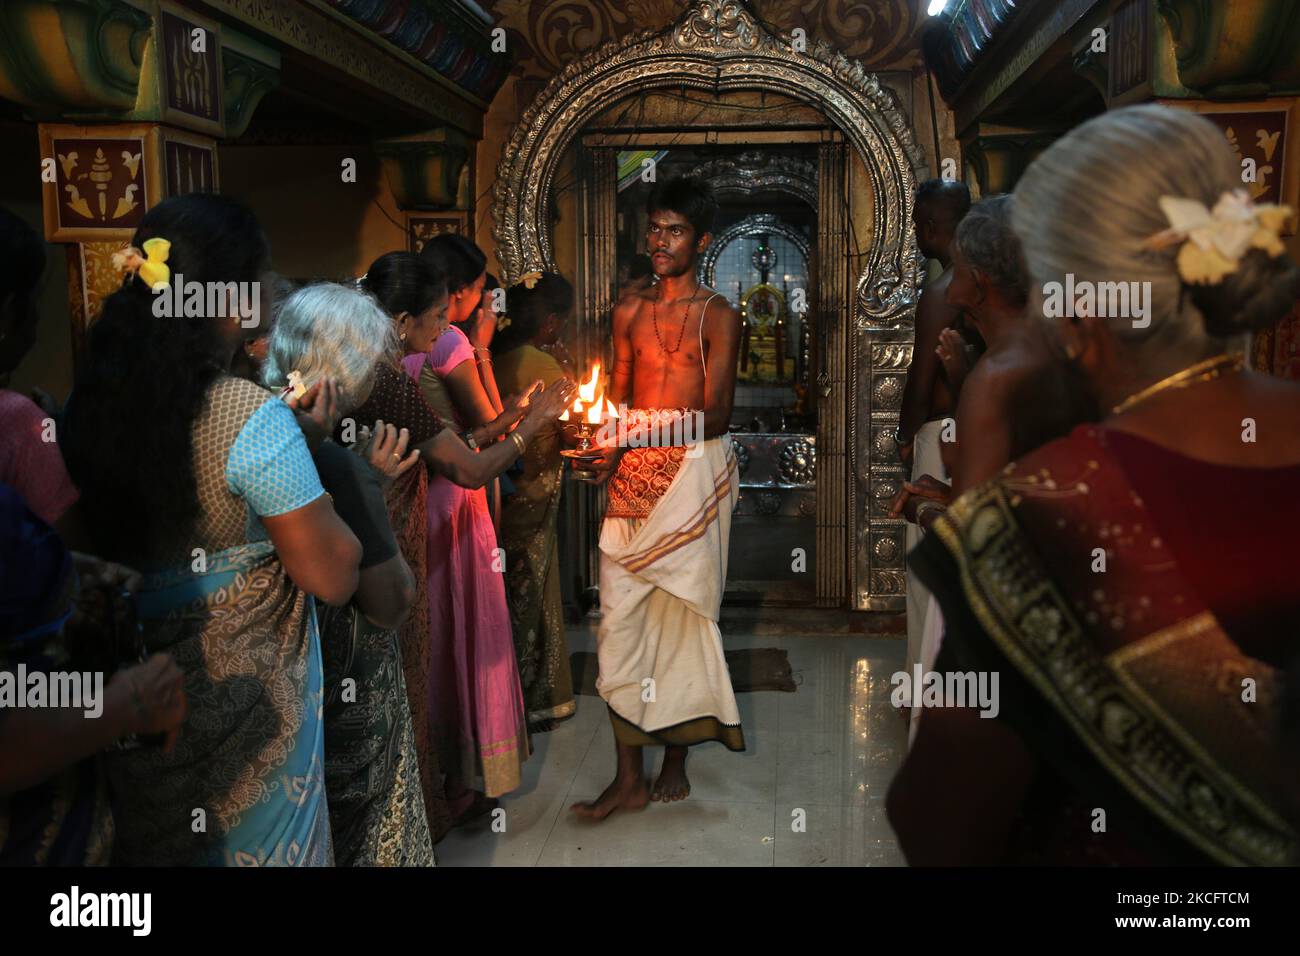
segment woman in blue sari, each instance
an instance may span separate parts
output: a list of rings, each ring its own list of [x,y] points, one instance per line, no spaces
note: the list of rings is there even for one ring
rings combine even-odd
[[[332,852],[323,784],[322,667],[314,599],[343,605],[358,583],[359,542],[337,515],[319,480],[303,426],[317,439],[333,426],[334,386],[324,382],[299,400],[302,428],[291,407],[261,387],[228,374],[233,355],[258,324],[227,303],[203,317],[157,316],[151,286],[170,294],[169,283],[255,284],[265,268],[268,246],[253,213],[229,198],[197,194],[166,200],[148,212],[137,232],[130,261],[140,268],[110,297],[91,334],[89,355],[69,404],[63,439],[70,470],[82,491],[81,516],[100,553],[143,572],[139,607],[147,649],[169,651],[184,673],[189,710],[174,753],[147,746],[114,754],[108,765],[117,811],[116,863],[156,865],[330,865]]]

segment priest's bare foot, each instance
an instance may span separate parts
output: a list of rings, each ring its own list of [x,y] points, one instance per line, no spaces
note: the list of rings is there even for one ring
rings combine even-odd
[[[624,810],[631,811],[643,809],[649,801],[648,787],[644,776],[619,774],[614,780],[595,801],[574,803],[570,809],[580,818],[593,821],[599,821],[604,819],[616,810]]]
[[[663,802],[675,802],[686,798],[690,792],[690,784],[685,771],[688,748],[681,746],[670,746],[665,748],[665,755],[659,776],[650,795],[650,799]]]

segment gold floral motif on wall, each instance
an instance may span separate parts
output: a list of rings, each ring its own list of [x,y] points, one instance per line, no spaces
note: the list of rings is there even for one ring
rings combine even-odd
[[[662,30],[676,20],[687,4],[681,0],[495,0],[489,6],[498,26],[505,27],[516,62],[515,71],[526,77],[548,79],[571,62],[603,44],[640,30]],[[749,9],[774,32],[787,33],[798,27],[806,31],[809,45],[822,41],[875,71],[909,66],[919,60],[920,33],[924,23],[919,0],[750,0]]]
[[[136,124],[90,127],[40,125],[39,135],[42,160],[53,160],[53,181],[43,182],[43,207],[47,241],[60,242],[88,240],[129,239],[148,209],[160,199],[161,183],[156,152],[158,137],[155,127]]]
[[[1300,120],[1300,100],[1264,100],[1234,102],[1167,100],[1161,102],[1199,113],[1219,127],[1242,165],[1242,186],[1256,202],[1286,204],[1295,209],[1300,206],[1300,152],[1291,141],[1291,134]],[[1283,235],[1296,235],[1297,217],[1293,214],[1282,229]]]
[[[133,228],[143,215],[142,141],[138,140],[54,140],[54,155],[57,160],[58,220],[61,227],[98,226]]]

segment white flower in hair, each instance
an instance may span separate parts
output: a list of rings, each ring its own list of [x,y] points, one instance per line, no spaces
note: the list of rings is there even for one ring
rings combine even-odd
[[[1250,248],[1260,248],[1273,258],[1285,252],[1278,233],[1291,213],[1290,207],[1269,204],[1253,204],[1244,189],[1223,192],[1212,211],[1197,200],[1168,196],[1159,197],[1159,205],[1170,224],[1169,228],[1149,238],[1144,244],[1145,248],[1160,249],[1182,242],[1177,259],[1179,273],[1185,281],[1194,284],[1216,284],[1225,276],[1236,271],[1239,260]]]

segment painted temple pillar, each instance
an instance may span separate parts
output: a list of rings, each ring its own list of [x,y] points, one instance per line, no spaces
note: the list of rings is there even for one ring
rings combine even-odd
[[[975,196],[981,197],[1010,192],[1027,166],[1059,135],[1055,132],[1041,132],[1003,128],[978,122],[962,140],[962,155],[966,170],[965,180]]]
[[[129,241],[147,210],[164,197],[219,188],[217,141],[242,131],[261,97],[277,83],[277,54],[211,20],[163,0],[22,0],[0,9],[0,96],[15,101],[38,123],[45,239],[66,245],[74,359],[80,353],[103,298],[120,286],[121,278],[111,266],[111,254]]]
[[[464,133],[451,127],[441,127],[433,130],[375,142],[374,148],[397,207],[404,213],[408,247],[410,251],[419,252],[427,240],[441,233],[456,233],[472,239],[474,234],[474,186],[473,181],[475,141]]]

